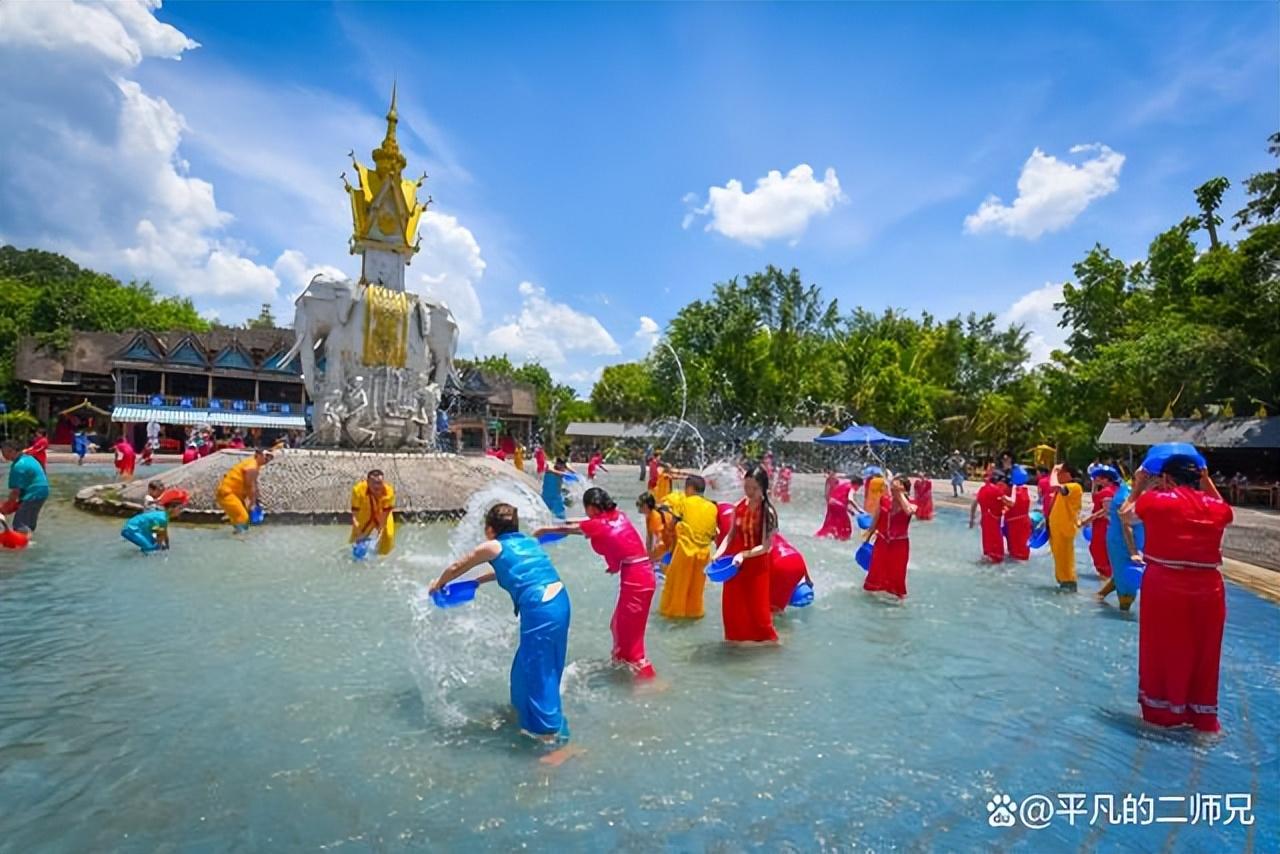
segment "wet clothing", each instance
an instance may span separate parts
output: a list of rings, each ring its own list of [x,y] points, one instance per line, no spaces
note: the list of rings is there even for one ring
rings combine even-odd
[[[877,522],[875,543],[863,590],[888,592],[903,599],[907,596],[906,578],[910,547],[908,530],[912,515],[904,512],[890,495],[882,496],[879,516]]]
[[[31,446],[24,451],[25,454],[35,459],[42,469],[47,471],[47,450],[50,444],[48,439],[40,435],[32,442]]]
[[[787,607],[796,588],[807,575],[807,566],[803,556],[779,533],[775,533],[771,553],[770,576],[770,606],[773,611],[782,611]]]
[[[1111,578],[1113,571],[1106,545],[1106,537],[1109,524],[1109,514],[1105,514],[1091,522],[1091,538],[1089,544],[1089,550],[1095,569],[1099,576],[1106,578]],[[1105,501],[1115,496],[1116,488],[1113,484],[1092,490],[1092,513],[1097,513],[1102,510]]]
[[[1233,520],[1233,511],[1227,503],[1186,485],[1172,489],[1148,491],[1139,497],[1134,508],[1145,527],[1144,553],[1146,564],[1141,590],[1143,601],[1139,632],[1139,701],[1145,721],[1162,726],[1190,724],[1201,731],[1218,732],[1218,693],[1221,647],[1226,617],[1225,594],[1220,568],[1222,558],[1221,543],[1224,530]]]
[[[637,531],[625,514],[615,508],[580,523],[580,528],[594,551],[606,559],[607,572],[620,575],[619,595],[610,624],[613,640],[612,658],[631,665],[640,675],[653,676],[653,668],[645,653],[645,636],[652,600],[656,590],[656,580],[652,562]]]
[[[224,476],[215,493],[215,499],[219,506],[226,514],[232,525],[238,528],[243,528],[249,524],[249,510],[247,505],[251,498],[252,492],[248,482],[248,472],[258,470],[258,463],[254,457],[250,457],[234,465]]]
[[[714,503],[700,495],[689,496],[676,494],[667,497],[666,503],[678,520],[674,522],[674,542],[671,550],[672,558],[666,571],[658,613],[667,618],[701,618],[704,614],[705,568],[710,559],[713,543],[716,537],[718,508]]]
[[[136,462],[136,451],[129,442],[123,440],[114,445],[115,457],[115,467],[120,477],[125,478],[133,478]]]
[[[1001,526],[1006,507],[1002,499],[1006,493],[1003,485],[987,481],[979,488],[975,500],[980,510],[980,525],[983,555],[985,559],[993,563],[1001,563],[1004,559],[1004,544]]]
[[[545,472],[542,479],[541,496],[544,502],[555,517],[559,519],[565,519],[566,511],[562,490],[563,474],[551,469]]]
[[[511,532],[498,537],[501,551],[491,562],[498,583],[511,597],[516,613],[520,619],[520,641],[514,657],[510,677],[510,696],[522,729],[536,735],[561,733],[566,728],[561,704],[560,685],[565,663],[571,611],[569,597],[550,559],[533,538],[518,532]]]
[[[1027,486],[1017,486],[1013,488],[1013,505],[1006,509],[1004,521],[1009,557],[1016,560],[1028,560],[1030,556],[1030,547],[1029,542],[1033,528],[1030,516],[1030,496]]]
[[[1139,592],[1142,580],[1142,568],[1132,565],[1130,548],[1124,534],[1124,522],[1120,517],[1119,510],[1131,495],[1131,487],[1126,483],[1121,483],[1112,498],[1106,535],[1106,546],[1112,570],[1112,579],[1122,606],[1127,606]],[[1136,550],[1140,553],[1144,546],[1145,526],[1139,522],[1130,527]]]
[[[1067,490],[1065,495],[1060,492],[1052,499],[1050,514],[1048,518],[1049,532],[1049,542],[1055,566],[1055,577],[1059,584],[1074,584],[1078,581],[1075,565],[1075,540],[1083,493],[1080,484],[1073,482],[1059,486]]]
[[[26,454],[20,454],[10,463],[8,481],[8,490],[19,490],[18,502],[22,503],[47,499],[49,495],[49,483],[44,469],[35,458]]]
[[[360,540],[372,537],[375,533],[379,534],[377,546],[378,555],[387,555],[393,550],[395,541],[395,521],[394,517],[395,493],[391,484],[384,482],[381,495],[376,498],[369,494],[367,480],[361,480],[352,487],[351,508],[356,520],[350,533],[349,542],[354,543]]]
[[[931,480],[927,478],[920,478],[914,482],[914,502],[917,506],[916,519],[920,521],[929,521],[933,519],[935,513]]]
[[[158,532],[167,530],[169,521],[167,512],[163,509],[155,509],[142,512],[130,518],[124,525],[122,529],[122,537],[140,548],[142,552],[147,553],[157,550],[159,546],[157,539]]]
[[[743,560],[738,572],[723,585],[722,612],[725,640],[741,642],[764,642],[777,640],[777,635],[772,623],[770,600],[770,575],[771,553]],[[753,510],[745,498],[736,505],[734,518],[735,534],[726,554],[737,554],[755,547],[765,540],[765,504]]]
[[[814,535],[820,538],[829,538],[841,541],[848,540],[852,535],[852,525],[848,503],[849,497],[854,488],[851,482],[838,479],[832,486],[827,495],[826,515],[822,526]]]

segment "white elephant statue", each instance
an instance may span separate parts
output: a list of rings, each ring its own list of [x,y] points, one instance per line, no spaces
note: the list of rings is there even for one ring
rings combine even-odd
[[[296,299],[294,325],[295,345],[279,362],[287,365],[295,355],[300,356],[305,387],[313,401],[324,398],[319,382],[321,378],[316,361],[316,348],[323,343],[325,360],[324,383],[325,388],[343,389],[346,384],[341,353],[345,350],[359,352],[360,336],[363,326],[363,317],[357,310],[357,300],[350,281],[333,279],[320,274],[314,277],[304,292]]]
[[[426,340],[428,350],[431,355],[431,381],[441,389],[447,388],[447,381],[454,372],[453,366],[458,343],[459,329],[453,316],[446,304],[419,297],[416,309],[421,333]]]
[[[446,305],[407,294],[416,321],[406,318],[403,364],[365,364],[364,338],[369,308],[366,298],[367,288],[317,274],[295,302],[295,344],[280,362],[287,365],[297,354],[301,359],[304,383],[312,400],[317,402],[315,437],[325,444],[390,447],[423,443],[416,424],[424,419],[421,403],[438,397],[452,375],[459,328]],[[363,400],[354,400],[351,384],[359,385]],[[418,386],[435,386],[425,399]],[[323,369],[318,363],[318,353],[323,353]]]

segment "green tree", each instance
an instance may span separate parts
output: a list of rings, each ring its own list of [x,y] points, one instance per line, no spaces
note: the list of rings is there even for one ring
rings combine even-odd
[[[595,384],[591,393],[591,402],[596,412],[603,418],[635,423],[646,423],[657,417],[659,409],[658,394],[653,381],[653,374],[650,367],[644,363],[634,362],[604,367],[601,377]]]
[[[1280,216],[1280,167],[1273,170],[1257,173],[1244,180],[1244,187],[1250,199],[1244,208],[1235,214],[1234,230],[1255,224],[1275,223]],[[1268,153],[1280,160],[1280,131],[1269,137]]]
[[[1223,195],[1230,185],[1229,179],[1222,177],[1214,177],[1195,190],[1195,196],[1201,211],[1200,222],[1208,230],[1211,248],[1217,249],[1220,245],[1216,227],[1222,223],[1222,219],[1216,213],[1221,204]]]
[[[245,322],[245,329],[270,329],[276,327],[276,320],[273,314],[269,303],[263,303],[258,316]]]
[[[120,332],[136,329],[206,331],[210,324],[196,312],[191,300],[159,296],[149,282],[124,284],[110,276],[82,268],[60,255],[35,249],[23,250],[3,245],[0,249],[0,395],[13,404],[20,394],[13,373],[17,343],[22,335],[34,334],[41,343],[56,350],[67,346],[74,330]]]

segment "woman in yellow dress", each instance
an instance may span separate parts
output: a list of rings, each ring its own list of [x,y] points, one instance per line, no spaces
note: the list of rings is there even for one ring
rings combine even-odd
[[[1078,520],[1082,504],[1082,487],[1074,481],[1078,473],[1069,463],[1055,465],[1049,476],[1050,492],[1054,496],[1048,520],[1050,546],[1055,564],[1055,576],[1061,590],[1075,593],[1077,589],[1077,576],[1075,568],[1075,540],[1078,529]]]
[[[519,471],[524,472],[525,460],[525,448],[523,444],[517,443],[514,453],[514,466]]]
[[[718,529],[719,506],[704,497],[705,480],[699,475],[688,475],[685,479],[684,494],[669,494],[665,502],[675,517],[675,544],[663,586],[659,609],[663,617],[697,619],[704,616],[705,568],[710,559]]]
[[[234,465],[221,480],[215,492],[215,499],[220,508],[224,511],[236,532],[242,532],[248,529],[250,516],[249,509],[259,503],[259,470],[274,458],[272,452],[260,448],[255,450],[254,455]]]
[[[351,503],[352,527],[349,542],[354,543],[361,540],[377,539],[378,555],[387,555],[393,550],[395,538],[395,528],[394,513],[395,495],[393,487],[385,481],[383,471],[375,469],[368,472],[365,480],[359,481],[353,486]]]

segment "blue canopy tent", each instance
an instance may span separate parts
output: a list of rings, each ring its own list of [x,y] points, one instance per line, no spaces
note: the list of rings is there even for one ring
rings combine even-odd
[[[911,440],[885,434],[873,426],[854,424],[839,433],[831,436],[819,437],[813,440],[817,443],[838,445],[849,444],[864,444],[868,445],[885,444],[908,444]]]

